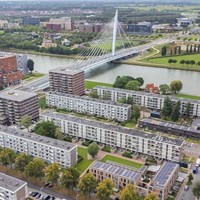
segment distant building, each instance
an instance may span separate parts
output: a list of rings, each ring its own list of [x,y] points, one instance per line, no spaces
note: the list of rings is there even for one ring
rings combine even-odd
[[[47,25],[46,23],[46,28],[50,30],[58,31],[58,32],[62,30],[62,28],[61,24],[52,23],[48,23]]]
[[[51,40],[43,40],[42,47],[48,48],[52,47],[56,47],[58,45],[56,44]]]
[[[23,25],[40,25],[40,18],[36,17],[28,16],[24,16],[23,19],[23,23],[22,21]]]
[[[7,90],[3,90],[0,94],[0,108],[1,122],[4,122],[4,124],[19,124],[21,119],[24,115],[29,115],[31,116],[33,120],[35,120],[39,118],[39,110],[38,95],[34,93],[26,92],[18,90],[9,89]]]
[[[158,94],[159,92],[159,88],[152,83],[151,84],[147,84],[145,87],[144,91],[147,92]]]
[[[187,27],[193,24],[194,20],[193,19],[185,18],[177,18],[177,25],[183,27]]]
[[[85,91],[84,82],[84,71],[80,70],[68,70],[67,68],[61,67],[62,68],[57,68],[50,71],[49,72],[50,89],[51,91],[60,92],[65,94],[82,95],[83,95]]]
[[[64,46],[70,46],[71,45],[71,41],[67,40],[69,39],[65,39],[60,43]]]
[[[79,31],[82,32],[97,33],[99,33],[104,27],[104,25],[102,24],[89,24],[87,23],[79,26]]]
[[[26,200],[26,199],[28,196],[27,183],[21,180],[5,174],[4,173],[0,173],[0,199],[3,200]]]
[[[17,69],[23,73],[23,75],[24,75],[28,74],[29,70],[28,72],[27,62],[28,64],[28,56],[25,54],[16,54],[17,64]]]
[[[7,29],[8,27],[8,21],[6,20],[0,20],[0,29]]]
[[[133,34],[144,35],[148,35],[152,33],[153,33],[152,25],[151,22],[140,22],[137,24],[128,24],[126,28],[126,33],[129,34]]]

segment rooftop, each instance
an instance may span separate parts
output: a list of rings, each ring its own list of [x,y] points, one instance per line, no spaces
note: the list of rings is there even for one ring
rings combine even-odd
[[[148,133],[134,129],[131,129],[116,125],[108,124],[106,123],[89,120],[86,119],[73,116],[59,113],[48,111],[41,114],[39,115],[41,116],[45,116],[54,119],[64,120],[78,123],[100,128],[118,132],[124,133],[136,136],[136,137],[140,137],[148,139],[155,141],[169,144],[173,144],[178,146],[182,146],[184,142],[184,140],[171,138],[162,136],[156,134]]]
[[[109,104],[114,106],[127,107],[127,108],[132,106],[128,104],[124,104],[112,101],[106,100],[97,99],[86,97],[88,96],[81,96],[68,94],[56,92],[49,92],[47,93],[46,94],[46,95],[50,95],[63,96],[70,98],[77,99],[79,99],[87,101],[95,102],[103,104]]]
[[[130,179],[133,183],[134,182],[142,175],[138,172],[125,167],[119,166],[117,164],[105,163],[98,161],[97,161],[89,168],[100,170],[106,172],[113,175],[114,176],[118,176],[124,178]]]
[[[0,132],[8,134],[15,137],[23,138],[24,140],[28,140],[35,141],[35,142],[50,146],[61,149],[69,151],[76,146],[76,145],[63,141],[43,136],[33,133],[22,131],[23,130],[13,128],[0,125]]]
[[[167,183],[170,179],[173,174],[173,173],[178,166],[179,168],[179,165],[173,162],[168,162],[168,161],[166,162],[162,165],[160,169],[157,173],[153,179],[153,180],[155,184],[155,186],[159,187],[160,188],[164,188]]]
[[[72,70],[64,67],[60,67],[49,71],[50,74],[50,72],[63,74],[70,75],[75,75],[81,72],[84,72],[81,70],[73,70],[75,69]]]
[[[4,173],[0,173],[0,188],[1,188],[14,192],[24,185],[27,183],[21,180],[5,174]]]
[[[1,92],[0,93],[0,99],[3,99],[15,101],[23,101],[30,98],[37,96],[37,94],[36,93],[21,91],[22,90],[7,89],[9,90],[4,90]]]

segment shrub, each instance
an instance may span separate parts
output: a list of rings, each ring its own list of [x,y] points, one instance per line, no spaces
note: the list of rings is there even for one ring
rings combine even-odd
[[[68,135],[64,137],[64,141],[71,142],[72,142],[72,136]]]
[[[130,158],[132,158],[132,152],[125,151],[122,155],[122,156]]]
[[[93,141],[87,140],[81,143],[83,144],[81,145],[85,146],[89,146],[92,142]]]
[[[105,145],[102,149],[102,151],[109,152],[111,152],[111,147]]]

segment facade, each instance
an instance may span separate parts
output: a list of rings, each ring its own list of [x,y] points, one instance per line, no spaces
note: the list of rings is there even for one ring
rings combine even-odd
[[[47,23],[46,26],[47,29],[57,31],[58,32],[62,30],[62,28],[61,24],[51,23]]]
[[[170,122],[158,119],[147,118],[143,118],[139,120],[139,127],[143,128],[147,128],[153,130],[159,131],[165,133],[179,136],[184,137],[191,137],[196,139],[200,139],[200,131],[198,128],[198,127],[179,124],[172,122]]]
[[[28,198],[27,183],[21,180],[5,174],[4,173],[0,173],[0,200],[26,200],[27,196]]]
[[[72,17],[64,17],[60,18],[51,18],[49,22],[46,23],[46,28],[52,30],[60,31],[64,29],[67,30],[72,30],[73,28],[73,24],[71,18]]]
[[[142,167],[142,169],[137,170],[130,167],[129,167],[112,162],[107,162],[105,163],[98,161],[93,164],[89,167],[89,172],[93,174],[97,181],[101,181],[106,178],[109,178],[114,184],[116,188],[125,188],[127,184],[133,184],[138,194],[142,196],[146,196],[148,193],[153,192],[156,194],[159,200],[166,200],[168,195],[178,176],[179,169],[179,165],[173,162],[165,162],[160,166],[158,171],[154,174],[153,173],[148,183],[146,180],[144,183],[143,178],[147,174],[147,170],[146,167]]]
[[[27,65],[28,61],[28,56],[25,54],[16,54],[17,64],[17,69],[23,73],[23,75],[29,74],[28,73],[28,69]]]
[[[194,20],[193,19],[185,18],[177,18],[177,25],[183,27],[187,27],[193,24]]]
[[[16,85],[20,83],[22,79],[22,74],[17,68],[17,60],[15,55],[5,55],[1,54],[0,59],[0,86],[4,88],[5,87]]]
[[[152,25],[151,22],[140,22],[137,24],[128,24],[126,28],[126,33],[129,34],[135,34],[144,35],[148,35],[153,33]]]
[[[119,121],[128,121],[131,117],[131,105],[127,104],[122,104],[114,102],[101,100],[82,96],[78,96],[53,92],[48,92],[50,93],[46,93],[46,104],[51,107],[55,107],[68,110],[73,111],[80,113],[85,113],[87,114],[110,119],[115,119]]]
[[[24,16],[23,19],[23,23],[22,21],[23,25],[40,25],[40,18],[36,17],[28,16]]]
[[[77,146],[73,144],[43,136],[35,134],[36,133],[25,132],[18,129],[16,129],[4,126],[0,126],[0,146],[4,148],[10,148],[17,152],[22,153],[26,153],[31,156],[40,158],[50,163],[57,163],[61,165],[63,167],[71,167],[76,165],[77,161]]]
[[[60,92],[66,94],[78,95],[82,95],[85,93],[84,82],[84,71],[80,70],[69,70],[66,68],[56,68],[56,69],[49,71],[49,75],[50,89],[51,91]]]
[[[104,25],[102,24],[91,24],[85,23],[87,24],[81,25],[79,27],[79,31],[82,32],[97,33],[99,33],[104,27]]]
[[[150,133],[145,133],[147,132],[137,130],[125,128],[121,126],[113,125],[104,123],[97,121],[93,121],[73,116],[51,112],[46,112],[39,115],[41,120],[48,121],[54,121],[54,123],[60,127],[62,132],[69,135],[80,138],[87,139],[93,141],[111,146],[120,148],[134,152],[136,152],[147,155],[156,157],[157,158],[169,160],[173,161],[178,162],[180,161],[183,155],[183,149],[184,141],[179,139],[174,139]]]
[[[134,103],[138,105],[139,106],[143,106],[151,110],[157,111],[161,111],[164,104],[164,101],[166,97],[166,95],[163,95],[150,93],[144,92],[127,90],[123,89],[115,88],[101,86],[97,86],[93,89],[97,91],[99,96],[102,97],[106,94],[111,101],[116,101],[121,98],[125,98],[126,99],[130,96],[134,98]],[[170,99],[174,102],[180,101],[181,102],[181,106],[180,113],[183,114],[185,113],[187,105],[190,104],[190,115],[193,116],[199,117],[200,115],[200,101],[196,100],[187,99],[174,97],[174,96],[167,95]]]
[[[3,116],[7,117],[8,123],[17,124],[21,123],[20,122],[21,117],[22,117],[25,115],[29,115],[33,118],[31,119],[34,120],[38,119],[39,115],[39,110],[38,95],[34,93],[27,92],[16,90],[11,89],[9,90],[4,90],[1,92],[0,93],[0,113],[1,117]]]

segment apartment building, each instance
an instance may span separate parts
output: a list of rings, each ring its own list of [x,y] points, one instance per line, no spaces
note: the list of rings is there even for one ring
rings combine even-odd
[[[24,16],[22,19],[22,24],[26,26],[27,25],[38,25],[39,27],[40,23],[40,18],[33,16]]]
[[[21,130],[8,127],[0,125],[0,146],[4,148],[10,148],[19,153],[23,152],[28,154],[34,157],[37,157],[42,159],[50,163],[57,163],[64,167],[71,167],[76,165],[77,161],[77,146],[73,144],[66,142],[35,134],[35,133],[26,132]]]
[[[10,176],[3,173],[0,173],[0,200],[26,200],[27,196],[28,198],[27,183],[21,180]]]
[[[32,118],[32,120],[35,120],[39,118],[39,110],[38,95],[35,93],[26,92],[18,90],[8,89],[10,90],[3,90],[0,94],[0,114],[1,118],[0,122],[1,121],[7,122],[3,124],[6,124],[10,123],[14,124],[18,124],[20,123],[20,119],[25,115],[30,115]]]
[[[84,82],[84,71],[80,70],[70,70],[66,68],[57,68],[50,71],[49,72],[49,78],[50,86],[50,90],[53,91],[69,94],[78,95],[82,95],[85,93]]]
[[[191,137],[196,139],[200,139],[200,130],[196,127],[185,125],[179,124],[172,122],[165,121],[160,119],[147,118],[143,118],[139,120],[139,127],[143,128],[147,128],[153,130],[159,131],[165,133],[179,136],[184,137]]]
[[[50,93],[46,93],[46,103],[48,106],[55,107],[62,109],[64,109],[77,112],[79,113],[83,113],[96,116],[98,117],[102,117],[110,119],[115,119],[119,121],[128,121],[131,117],[131,105],[127,104],[121,104],[116,102],[100,100],[98,99],[90,98],[83,96],[78,96],[53,92],[48,92]]]
[[[126,98],[126,100],[129,96],[133,97],[134,103],[140,106],[143,106],[151,110],[154,110],[161,111],[164,104],[164,101],[166,97],[166,95],[155,94],[151,93],[136,91],[127,90],[123,89],[115,88],[101,86],[97,86],[93,89],[97,91],[99,96],[101,97],[105,94],[107,94],[109,99],[112,101],[116,101],[121,98]],[[200,101],[196,100],[180,98],[168,95],[167,97],[168,97],[174,102],[180,101],[181,103],[180,113],[183,114],[185,113],[187,105],[190,104],[190,115],[199,117],[200,115]]]
[[[120,148],[134,152],[136,152],[147,155],[156,157],[156,158],[169,160],[173,161],[178,162],[180,161],[183,155],[183,150],[184,140],[177,139],[171,138],[166,137],[133,129],[126,128],[121,126],[108,124],[102,122],[89,120],[84,118],[81,118],[69,115],[62,114],[54,112],[45,112],[40,114],[41,120],[48,121],[52,121],[61,128],[61,131],[65,134],[80,138],[88,139],[93,141],[111,146]]]
[[[91,165],[89,169],[89,172],[93,174],[97,181],[102,181],[103,179],[108,178],[112,181],[116,188],[125,188],[127,184],[131,184],[135,186],[135,189],[138,194],[142,196],[146,196],[148,193],[153,192],[156,194],[159,200],[166,200],[168,195],[178,176],[179,169],[179,165],[173,162],[171,162],[165,161],[161,166],[157,166],[160,168],[159,169],[155,174],[152,174],[150,180],[144,182],[144,178],[148,172],[147,168],[143,166],[141,169],[137,170],[120,164],[108,161],[105,163],[98,161],[97,161]]]

